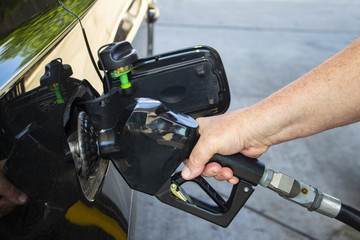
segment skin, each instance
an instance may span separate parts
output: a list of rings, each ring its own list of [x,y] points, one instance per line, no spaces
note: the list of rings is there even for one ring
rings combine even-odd
[[[3,198],[0,198],[0,217],[2,217],[6,215],[14,209],[17,205],[21,205],[26,203],[28,199],[27,195],[18,189],[11,183],[6,179],[4,169],[5,160],[1,160],[3,161],[0,161],[0,194]]]
[[[260,102],[248,108],[238,110],[221,115],[212,117],[198,118],[200,138],[189,157],[182,172],[183,178],[189,180],[201,174],[207,177],[214,177],[218,180],[226,180],[235,185],[238,181],[229,168],[223,168],[217,163],[206,164],[215,153],[226,155],[234,154],[239,152],[247,156],[257,158],[268,150],[270,146],[294,139],[309,136],[333,128],[360,121],[360,37],[343,50],[306,74],[273,94]]]

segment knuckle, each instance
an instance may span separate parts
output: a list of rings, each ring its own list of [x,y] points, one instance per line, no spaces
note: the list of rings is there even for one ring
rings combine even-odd
[[[219,181],[224,181],[225,179],[222,175],[218,174],[215,176],[214,177],[215,179]]]
[[[222,170],[222,172],[221,172],[223,176],[227,179],[231,179],[233,176],[233,172],[230,168],[226,167],[225,166]]]
[[[209,165],[208,163],[204,169],[203,174],[204,172],[204,177],[206,174],[206,177],[212,177],[217,175],[219,171],[218,172],[218,167],[217,165],[213,163],[209,163]]]

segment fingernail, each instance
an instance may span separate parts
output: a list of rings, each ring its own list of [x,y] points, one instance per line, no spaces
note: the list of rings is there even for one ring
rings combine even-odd
[[[26,202],[28,198],[26,194],[25,193],[21,193],[18,198],[18,201],[22,203],[25,203]]]
[[[189,168],[186,166],[185,166],[182,171],[182,176],[186,178],[190,176],[191,172]]]

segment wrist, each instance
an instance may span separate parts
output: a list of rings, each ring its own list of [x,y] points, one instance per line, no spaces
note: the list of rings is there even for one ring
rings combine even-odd
[[[239,139],[239,143],[241,151],[240,152],[245,155],[249,157],[256,158],[260,156],[267,151],[269,147],[273,145],[272,142],[267,139],[267,135],[263,131],[261,116],[255,107],[248,107],[235,111],[236,116],[238,124],[235,130]]]

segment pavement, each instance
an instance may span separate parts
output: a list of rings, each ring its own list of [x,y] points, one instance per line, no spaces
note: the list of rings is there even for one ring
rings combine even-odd
[[[193,0],[158,0],[157,4],[161,12],[155,27],[155,54],[196,45],[207,45],[217,49],[223,61],[231,90],[232,100],[229,111],[254,104],[307,72],[342,49],[360,36],[360,1],[355,0]],[[278,196],[269,190],[258,186],[252,196],[235,218],[228,228],[222,228],[159,202],[155,197],[137,193],[137,215],[135,236],[136,240],[159,239],[189,239],[194,240],[213,239],[360,239],[360,233],[336,220],[307,210]],[[360,158],[360,123],[331,130],[323,133],[274,146],[260,158],[268,167],[280,171],[312,185],[354,207],[360,210]],[[227,183],[211,182],[225,195],[230,188]]]

